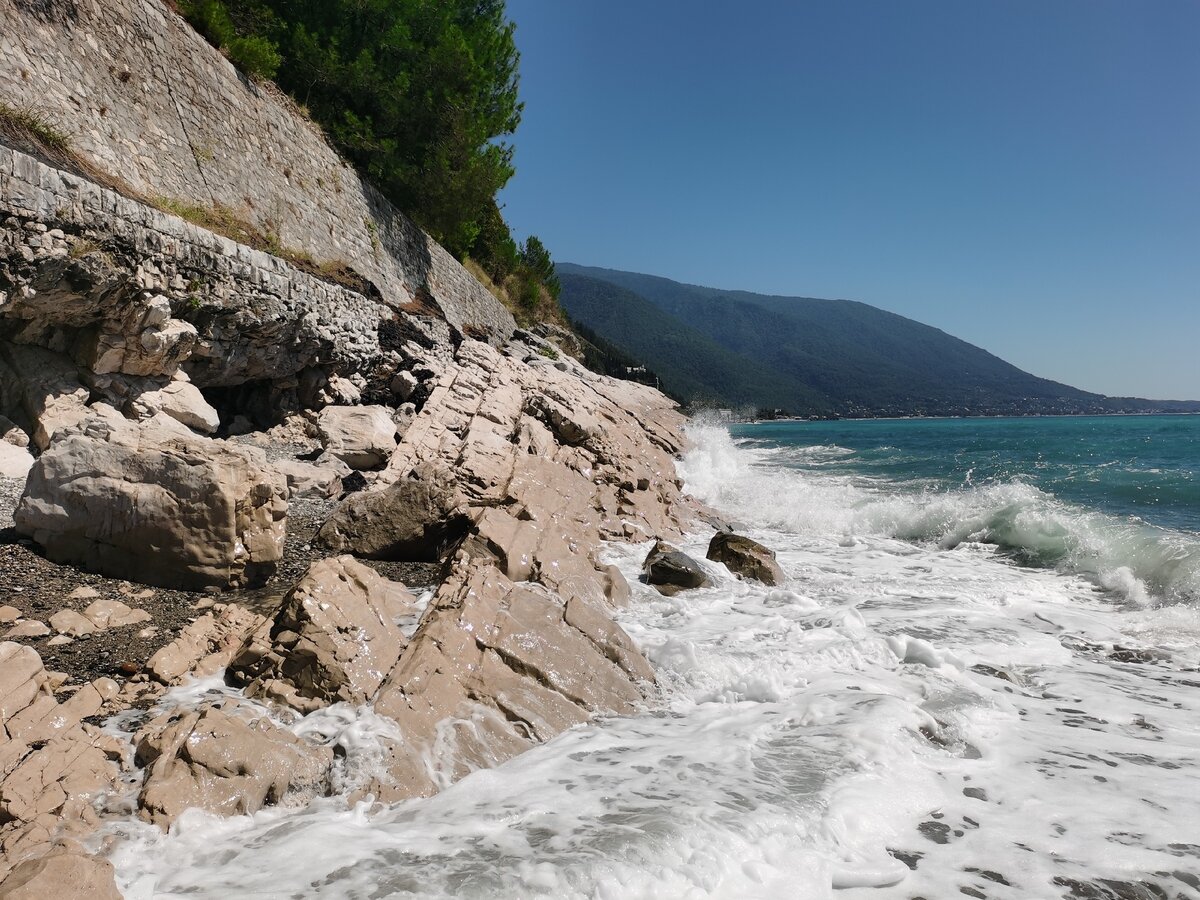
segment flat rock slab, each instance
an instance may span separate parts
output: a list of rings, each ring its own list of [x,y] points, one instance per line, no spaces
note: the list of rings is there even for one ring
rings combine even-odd
[[[116,886],[113,866],[108,861],[82,853],[68,852],[55,852],[39,858],[27,860],[16,866],[0,885],[0,900],[97,900],[121,900],[122,896]]]

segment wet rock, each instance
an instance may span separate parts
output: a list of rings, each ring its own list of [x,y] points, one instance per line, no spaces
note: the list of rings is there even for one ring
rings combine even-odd
[[[708,559],[725,564],[733,572],[769,585],[780,585],[785,579],[783,571],[776,561],[774,552],[763,545],[746,537],[725,531],[720,531],[711,539],[706,555]]]
[[[329,406],[321,410],[316,419],[316,425],[323,448],[354,469],[363,470],[378,469],[385,465],[396,447],[396,429],[391,410],[382,406]]]
[[[477,767],[492,766],[598,713],[631,713],[643,699],[644,684],[612,660],[609,646],[615,642],[632,650],[632,643],[610,619],[598,629],[542,585],[513,583],[488,559],[471,559],[461,551],[399,662],[382,687],[375,702],[376,711],[395,720],[405,741],[389,745],[388,762],[392,782],[373,785],[387,799],[430,794],[440,779],[456,780]]]
[[[26,860],[15,867],[0,885],[0,900],[105,900],[121,900],[122,896],[116,886],[113,866],[107,861],[81,852],[61,849],[39,858]]]
[[[269,467],[261,453],[196,436],[162,415],[140,425],[98,416],[62,433],[34,465],[14,517],[18,531],[41,544],[50,560],[81,565],[99,573],[161,586],[200,589],[211,585],[222,588],[256,584],[270,576],[282,554],[287,503],[284,477]]]
[[[253,813],[267,805],[303,801],[328,792],[333,753],[329,748],[314,746],[263,718],[242,718],[235,704],[223,709],[209,704],[195,711],[162,715],[151,722],[135,737],[137,761],[148,768],[138,800],[141,818],[167,829],[184,810],[194,807],[225,816]]]
[[[25,860],[43,856],[51,849],[54,836],[87,834],[98,821],[92,805],[99,795],[112,789],[119,773],[117,762],[123,758],[122,742],[81,721],[96,714],[118,693],[116,682],[99,678],[60,703],[53,693],[60,680],[44,670],[40,657],[32,648],[6,642],[0,644],[0,879]]]
[[[176,684],[187,674],[210,675],[229,664],[242,646],[254,639],[257,632],[265,631],[269,620],[236,604],[218,604],[213,606],[213,611],[199,617],[183,628],[178,637],[155,652],[146,665],[147,672],[156,680],[167,685]]]
[[[711,583],[707,574],[701,565],[689,556],[671,545],[657,541],[642,564],[648,583],[669,592],[673,590],[699,588]]]
[[[369,702],[407,643],[395,620],[413,613],[416,601],[403,585],[389,580],[347,555],[315,562],[287,596],[274,619],[266,640],[245,645],[230,665],[230,680],[247,686],[247,695],[277,699],[305,713],[341,700],[359,705]]]
[[[367,558],[412,561],[437,561],[448,544],[462,531],[457,512],[463,501],[453,474],[442,466],[429,464],[417,467],[405,477],[378,491],[364,491],[353,494],[336,509],[318,532],[317,542],[332,550]]]

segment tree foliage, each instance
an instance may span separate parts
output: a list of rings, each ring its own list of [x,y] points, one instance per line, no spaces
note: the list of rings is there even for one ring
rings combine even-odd
[[[255,79],[273,79],[282,60],[277,45],[267,37],[254,33],[245,33],[236,26],[228,10],[220,0],[180,0],[180,9],[196,28],[211,42],[223,49],[237,67]]]
[[[503,0],[245,0],[227,5],[223,0],[183,0],[182,9],[200,31],[235,59],[235,47],[258,64],[258,75],[270,76],[308,110],[344,155],[398,206],[460,258],[472,249],[486,225],[491,227],[496,253],[504,254],[508,228],[498,229],[495,196],[513,174],[513,148],[505,139],[518,127],[522,106],[518,99],[518,61],[513,24],[506,19]],[[269,67],[274,52],[277,66]]]

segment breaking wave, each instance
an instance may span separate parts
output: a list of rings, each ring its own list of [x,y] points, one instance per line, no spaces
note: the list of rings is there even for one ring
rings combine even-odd
[[[905,485],[864,476],[822,471],[834,461],[843,461],[853,451],[830,445],[795,448],[761,447],[752,442],[736,442],[724,429],[706,424],[692,427],[693,447],[680,466],[688,489],[699,498],[759,528],[809,535],[838,535],[843,542],[870,537],[890,537],[952,549],[967,542],[992,545],[1021,564],[1051,568],[1089,578],[1099,586],[1138,605],[1200,602],[1200,535],[1157,527],[1135,518],[1123,518],[1070,504],[1020,479],[948,490],[924,485]]]

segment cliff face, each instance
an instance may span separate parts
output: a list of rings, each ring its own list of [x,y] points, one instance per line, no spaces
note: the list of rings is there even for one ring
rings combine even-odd
[[[514,331],[512,317],[445,252],[344,167],[310,124],[266,89],[249,83],[158,0],[1,0],[0,92],[74,125],[75,173],[0,145],[0,529],[12,524],[22,541],[0,547],[0,584],[21,583],[0,605],[0,896],[118,897],[111,867],[73,844],[106,819],[128,815],[126,784],[138,786],[137,815],[166,829],[190,806],[228,816],[330,793],[393,799],[429,794],[483,766],[493,765],[594,715],[632,713],[655,699],[654,671],[613,617],[631,593],[620,573],[600,560],[604,542],[671,537],[692,521],[672,460],[683,447],[681,415],[657,390],[592,374],[536,334]],[[335,702],[369,704],[395,726],[372,781],[354,785],[338,781],[339,738],[280,726]],[[252,249],[163,211],[150,196],[226,208],[297,252],[289,259]],[[225,670],[227,681],[277,712],[232,700],[170,707],[168,687]],[[168,703],[135,734],[115,737],[87,720]],[[347,263],[360,277],[339,284],[296,259]],[[426,607],[390,575],[397,574],[430,592]],[[266,584],[273,602],[241,590]]]
[[[419,298],[433,303],[453,329],[500,343],[514,330],[511,315],[447,253],[338,158],[315,126],[273,88],[250,81],[160,0],[0,0],[0,97],[11,105],[36,109],[71,135],[72,147],[104,173],[122,180],[143,196],[230,210],[288,247],[307,252],[320,263],[345,263],[373,283],[386,304],[399,309]]]

